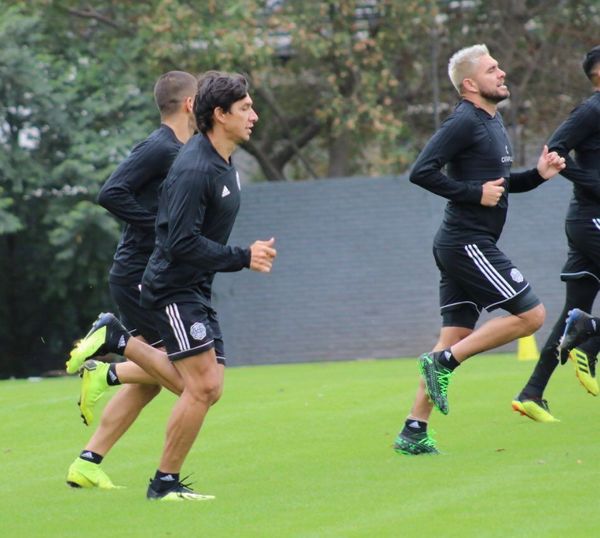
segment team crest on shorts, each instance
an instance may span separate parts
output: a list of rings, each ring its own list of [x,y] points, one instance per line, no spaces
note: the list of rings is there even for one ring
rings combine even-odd
[[[195,322],[190,328],[190,333],[193,338],[198,341],[203,340],[206,336],[206,329],[203,323],[199,322]]]
[[[514,268],[510,271],[510,276],[514,282],[520,283],[524,281],[524,278],[522,274],[518,269]]]

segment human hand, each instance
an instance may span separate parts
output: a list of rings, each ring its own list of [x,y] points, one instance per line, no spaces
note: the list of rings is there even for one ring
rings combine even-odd
[[[275,240],[276,239],[272,238],[267,241],[256,240],[250,247],[251,256],[250,267],[251,270],[259,272],[270,272],[272,267],[273,262],[277,254],[275,247],[274,249]]]
[[[487,182],[482,185],[482,195],[480,203],[484,206],[491,207],[496,206],[499,202],[505,190],[503,183],[505,182],[504,178],[498,178],[500,179],[492,180]]]
[[[543,149],[537,164],[537,170],[541,177],[547,180],[553,177],[566,167],[565,159],[556,152],[555,151],[551,152],[548,151],[548,146],[544,145]]]

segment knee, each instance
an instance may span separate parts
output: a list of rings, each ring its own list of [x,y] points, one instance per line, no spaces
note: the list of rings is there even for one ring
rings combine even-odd
[[[545,320],[546,313],[545,308],[541,303],[539,305],[530,310],[526,312],[520,316],[524,322],[524,335],[528,336],[534,333],[541,328]]]
[[[222,395],[223,391],[223,385],[222,382],[219,386],[215,387],[212,394],[211,395],[212,399],[211,402],[211,406],[216,404],[220,399]]]
[[[211,406],[215,404],[219,399],[222,393],[222,383],[217,379],[205,379],[203,383],[192,387],[186,387],[188,394],[195,400]]]

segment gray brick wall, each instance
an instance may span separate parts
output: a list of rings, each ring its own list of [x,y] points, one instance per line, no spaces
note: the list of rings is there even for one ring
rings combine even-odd
[[[352,178],[302,182],[249,184],[243,188],[242,206],[231,240],[232,244],[249,245],[253,240],[277,237],[278,258],[273,273],[265,275],[247,271],[218,275],[215,280],[214,301],[219,312],[230,364],[241,364],[413,356],[430,349],[437,338],[440,322],[437,293],[438,276],[431,253],[432,237],[441,220],[444,200],[410,184],[406,176],[381,178]],[[511,195],[508,220],[500,245],[527,277],[548,310],[547,323],[537,336],[538,345],[542,344],[562,306],[564,287],[558,275],[567,253],[563,225],[570,192],[570,184],[560,177],[531,192]],[[514,343],[503,349],[515,349]]]

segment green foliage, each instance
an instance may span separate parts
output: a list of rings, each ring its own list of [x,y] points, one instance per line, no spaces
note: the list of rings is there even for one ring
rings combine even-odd
[[[85,330],[98,308],[108,308],[106,276],[118,231],[116,222],[93,204],[100,186],[136,141],[143,139],[158,123],[150,89],[159,74],[175,68],[198,73],[211,69],[246,72],[252,82],[252,94],[260,119],[246,150],[256,161],[253,178],[274,180],[337,176],[394,174],[407,169],[426,138],[458,99],[446,76],[447,59],[457,48],[484,41],[507,71],[512,98],[502,111],[512,135],[518,164],[525,164],[530,150],[534,154],[562,118],[589,90],[579,65],[583,52],[595,44],[600,13],[598,1],[499,0],[492,5],[485,1],[412,0],[268,1],[264,0],[152,0],[145,2],[54,0],[4,0],[0,22],[0,271],[0,339],[4,352],[0,359],[0,377],[60,366],[65,349]],[[37,365],[22,360],[29,355],[43,358]]]

